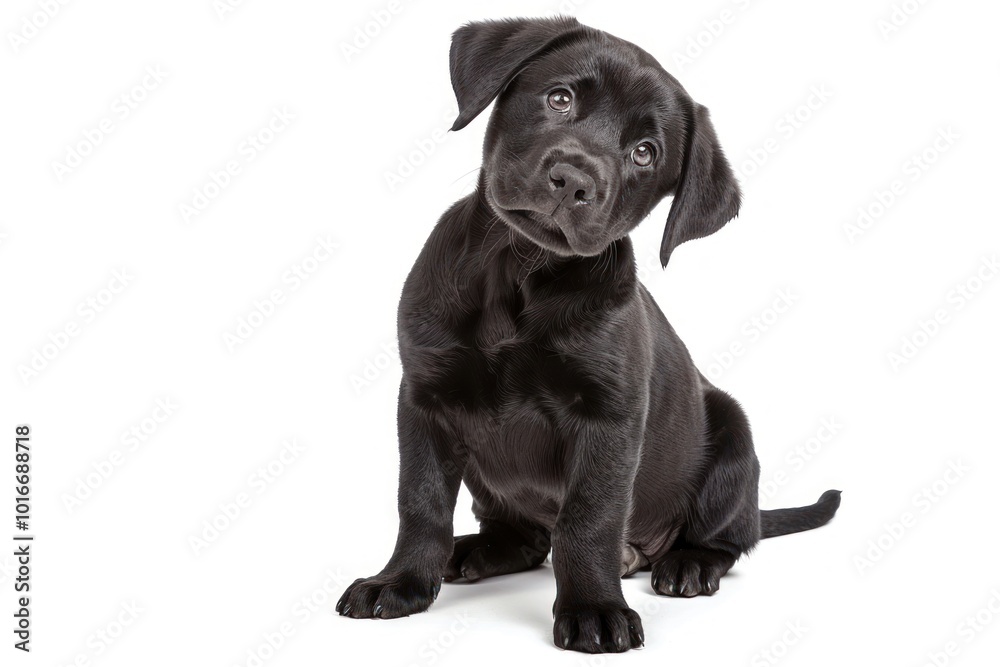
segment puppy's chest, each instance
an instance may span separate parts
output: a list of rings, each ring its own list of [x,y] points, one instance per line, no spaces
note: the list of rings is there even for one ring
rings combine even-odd
[[[458,410],[483,416],[495,423],[542,414],[550,416],[580,403],[582,393],[590,383],[577,354],[570,350],[561,336],[555,333],[546,318],[558,318],[558,313],[548,309],[545,318],[534,314],[516,291],[485,295],[470,312],[454,317],[450,325],[452,345],[427,351],[417,387],[426,402],[444,410]]]

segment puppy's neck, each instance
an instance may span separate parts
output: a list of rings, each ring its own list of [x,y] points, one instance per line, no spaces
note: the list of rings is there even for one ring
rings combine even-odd
[[[631,239],[627,236],[614,242],[600,254],[593,256],[561,255],[538,245],[504,222],[495,212],[479,188],[454,207],[456,221],[465,226],[465,255],[485,272],[498,273],[517,284],[557,281],[572,284],[576,290],[598,283],[630,283],[636,281],[636,268]]]

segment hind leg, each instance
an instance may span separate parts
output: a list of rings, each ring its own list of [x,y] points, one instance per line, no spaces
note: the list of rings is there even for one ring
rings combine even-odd
[[[540,526],[526,522],[517,526],[494,520],[482,520],[480,533],[456,537],[454,551],[445,572],[444,581],[451,581],[461,578],[473,582],[483,578],[524,571],[538,566],[545,560],[550,548],[550,535],[548,530]]]
[[[739,404],[723,391],[713,387],[704,393],[712,455],[689,519],[678,540],[667,553],[652,565],[652,586],[658,594],[679,597],[711,595],[718,590],[721,577],[732,567],[740,555],[752,549],[760,539],[760,518],[758,504],[759,465],[753,447],[749,424]]]
[[[506,507],[484,484],[475,470],[468,471],[464,480],[473,497],[473,511],[480,524],[480,533],[455,537],[453,552],[445,569],[444,580],[450,582],[460,578],[472,583],[484,578],[523,571],[539,566],[544,561],[550,550],[551,538],[549,530],[533,521],[514,513],[510,507]]]

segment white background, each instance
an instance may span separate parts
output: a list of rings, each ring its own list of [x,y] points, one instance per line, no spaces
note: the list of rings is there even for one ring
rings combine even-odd
[[[647,640],[644,650],[602,659],[558,651],[551,644],[552,567],[469,585],[446,585],[430,612],[384,623],[340,618],[331,609],[347,582],[379,571],[394,545],[397,456],[394,416],[400,369],[393,348],[397,299],[405,276],[438,216],[475,183],[486,114],[459,133],[444,133],[456,114],[446,61],[451,31],[470,19],[550,13],[557,3],[393,3],[248,2],[220,14],[217,2],[70,2],[47,18],[33,1],[4,2],[0,75],[0,266],[3,541],[13,546],[13,437],[19,422],[33,426],[32,655],[13,650],[13,547],[1,549],[3,664],[15,664],[383,665],[600,664],[899,665],[987,665],[1000,649],[1000,575],[996,562],[998,282],[988,263],[1000,250],[995,208],[998,98],[997,4],[908,1],[895,16],[893,2],[578,2],[562,9],[650,51],[711,112],[722,144],[741,174],[746,203],[738,219],[715,236],[683,245],[662,273],[655,258],[669,201],[633,234],[642,276],[702,369],[747,408],[761,461],[763,507],[811,504],[828,487],[844,490],[840,515],[824,529],[764,542],[727,577],[714,598],[658,599],[645,573],[624,581],[625,597],[643,617]],[[460,534],[476,530],[464,491],[455,520]],[[298,454],[259,476],[293,438]],[[258,325],[237,345],[225,340],[248,318]],[[224,188],[212,181],[230,160],[240,168]],[[268,133],[275,110],[295,117]],[[181,214],[208,191],[198,215]],[[872,216],[856,235],[859,208]]]

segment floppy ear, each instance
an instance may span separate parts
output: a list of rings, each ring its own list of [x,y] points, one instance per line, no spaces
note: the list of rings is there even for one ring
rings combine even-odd
[[[459,114],[451,129],[455,131],[464,127],[482,112],[528,62],[563,42],[560,38],[585,29],[572,16],[540,19],[512,19],[472,22],[454,31],[450,52],[450,68],[452,85],[458,102]]]
[[[665,267],[674,249],[683,242],[709,235],[717,231],[738,214],[741,198],[739,186],[728,162],[719,144],[706,107],[695,103],[689,117],[687,144],[681,173],[666,224],[660,250],[661,265]]]

